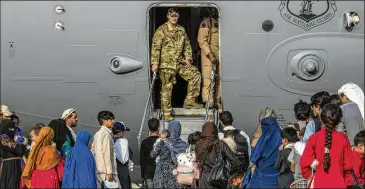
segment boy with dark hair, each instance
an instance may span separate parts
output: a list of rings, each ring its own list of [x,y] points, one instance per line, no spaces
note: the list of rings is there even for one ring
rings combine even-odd
[[[195,131],[195,132],[189,135],[188,138],[188,144],[191,145],[195,145],[195,143],[199,140],[201,136],[201,132],[199,131]]]
[[[128,132],[131,130],[122,122],[114,122],[112,130],[113,134],[113,138],[115,149],[117,167],[118,177],[119,180],[121,185],[121,188],[126,189],[131,189],[132,187],[131,183],[130,170],[133,170],[133,164],[132,160],[133,152],[129,146],[128,141],[125,137],[126,132]]]
[[[141,176],[144,182],[145,187],[149,188],[153,188],[153,180],[156,167],[156,164],[155,159],[151,158],[150,154],[153,149],[153,145],[159,137],[159,132],[160,122],[159,120],[155,118],[151,118],[148,122],[148,126],[149,136],[141,142],[140,156]]]
[[[91,151],[93,152],[95,160],[97,173],[96,174],[98,182],[97,183],[99,189],[104,185],[117,185],[120,187],[118,176],[116,158],[113,139],[112,134],[112,129],[114,122],[115,117],[113,113],[109,111],[102,111],[97,114],[97,119],[101,127],[96,133],[93,141]]]
[[[359,184],[365,184],[365,164],[364,160],[365,156],[365,130],[363,130],[361,131],[355,135],[354,139],[354,143],[355,145],[352,150],[353,156],[353,169]],[[353,181],[352,182],[354,185]]]
[[[312,120],[307,124],[305,133],[303,141],[306,142],[312,134],[313,134],[321,130],[322,126],[322,123],[319,116],[322,108],[326,105],[331,103],[330,95],[329,93],[325,91],[322,91],[315,94],[311,97],[311,101],[310,105],[314,114],[313,120]]]
[[[294,144],[298,141],[297,132],[294,128],[290,127],[288,127],[283,129],[281,133],[283,146],[283,149],[279,151],[278,157],[276,161],[275,167],[279,172],[279,180],[278,178],[279,184],[279,188],[290,188],[291,183],[294,181],[294,173],[291,169],[291,163],[288,159],[289,155],[294,149]]]
[[[294,110],[295,116],[298,122],[297,122],[299,126],[299,131],[307,125],[310,120],[311,114],[311,108],[309,104],[308,103],[301,100],[299,100],[299,102],[295,104],[294,105]]]
[[[333,94],[330,96],[331,102],[331,104],[335,104],[339,106],[343,105],[342,104],[341,97],[337,94]]]
[[[238,160],[239,161],[238,165],[242,168],[241,172],[245,173],[249,166],[249,160],[251,153],[250,145],[250,141],[248,135],[243,131],[234,127],[233,124],[233,118],[232,114],[228,111],[223,111],[219,116],[220,122],[223,127],[223,131],[217,134],[220,140],[224,140],[227,138],[232,138],[234,141],[236,145],[236,156],[239,157]]]

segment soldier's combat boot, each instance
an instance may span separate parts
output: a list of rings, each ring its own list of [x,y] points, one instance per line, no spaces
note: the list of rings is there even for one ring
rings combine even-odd
[[[201,104],[196,103],[194,99],[185,99],[183,107],[186,109],[198,109],[203,108],[205,107]]]
[[[163,120],[167,121],[174,120],[174,117],[170,114],[164,114],[163,116]]]

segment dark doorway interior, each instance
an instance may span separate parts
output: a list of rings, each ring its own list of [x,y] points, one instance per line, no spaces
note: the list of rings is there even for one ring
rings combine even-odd
[[[201,71],[200,49],[197,40],[198,32],[200,24],[203,19],[209,15],[208,7],[179,7],[179,17],[178,24],[185,28],[191,44],[193,53],[193,64]],[[150,9],[149,14],[150,18],[149,23],[149,44],[151,44],[152,38],[157,28],[161,25],[167,22],[167,10],[171,7],[154,7]],[[177,82],[174,86],[172,94],[172,107],[177,108],[182,107],[187,93],[187,82],[183,80],[180,76],[177,76]],[[155,84],[155,88],[153,97],[154,107],[159,110],[161,106],[160,99],[160,95],[161,83],[159,78],[157,77]],[[201,104],[201,94],[198,99]]]

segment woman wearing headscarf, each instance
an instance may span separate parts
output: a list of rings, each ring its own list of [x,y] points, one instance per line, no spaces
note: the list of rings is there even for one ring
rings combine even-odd
[[[67,128],[66,123],[63,119],[54,119],[56,120],[52,120],[49,124],[49,128],[50,127],[53,129],[54,133],[54,137],[53,141],[56,143],[56,147],[59,152],[60,152],[63,159],[65,159],[68,154],[71,150],[75,143],[75,142],[72,136],[71,131]]]
[[[22,176],[23,181],[28,188],[60,188],[59,181],[63,180],[62,179],[63,169],[63,161],[59,153],[55,147],[51,145],[54,135],[53,130],[49,127],[43,127],[40,132],[32,149],[28,157],[26,165],[24,170]]]
[[[63,180],[62,184],[62,188],[97,188],[96,181],[96,174],[95,161],[93,156],[88,146],[89,142],[91,138],[91,133],[87,131],[80,131],[77,135],[77,140],[75,146],[72,150],[67,157],[65,162]]]
[[[354,145],[354,138],[357,133],[364,129],[364,94],[360,87],[353,83],[347,83],[340,88],[338,92],[340,96],[342,103],[341,108],[343,115],[337,129],[338,130],[344,133],[346,133],[349,138],[351,144]]]
[[[223,140],[219,140],[218,135],[218,130],[216,126],[213,122],[206,122],[202,127],[202,131],[201,135],[199,139],[195,144],[196,160],[201,173],[198,186],[194,188],[217,188],[212,186],[208,181],[213,166],[217,164],[219,160],[217,160],[219,153],[224,154],[228,161],[231,165],[230,175],[234,175],[237,171],[241,170],[239,166],[239,161],[236,157],[234,151],[234,142],[230,142]],[[229,185],[231,181],[229,179],[228,183]]]
[[[26,147],[24,146],[27,144],[16,144],[14,139],[15,135],[14,128],[15,130],[15,126],[12,120],[2,120],[0,126],[0,158],[2,161],[0,164],[0,188],[9,188],[14,189],[20,187],[21,174],[21,159],[25,152]]]
[[[259,138],[261,137],[262,133],[261,124],[261,120],[266,117],[271,117],[275,119],[277,118],[277,116],[275,112],[272,108],[267,107],[262,109],[261,108],[259,115],[259,124],[256,129],[254,134],[253,139],[251,143],[251,147],[254,148]]]
[[[189,146],[180,138],[181,132],[181,124],[177,121],[173,120],[168,122],[168,128],[170,133],[169,138],[165,141],[162,140],[157,144],[155,149],[151,153],[152,158],[160,157],[160,159],[156,166],[153,182],[154,188],[180,188],[176,178],[173,174],[173,170],[177,164],[176,155],[185,151]]]
[[[243,183],[243,188],[278,188],[278,172],[275,167],[275,163],[278,156],[279,148],[282,143],[281,130],[275,118],[270,115],[276,115],[273,109],[269,108],[266,108],[265,112],[272,112],[268,114],[264,114],[269,117],[263,117],[261,121],[261,127],[262,133],[255,146],[250,158],[251,164],[251,168],[246,173]]]

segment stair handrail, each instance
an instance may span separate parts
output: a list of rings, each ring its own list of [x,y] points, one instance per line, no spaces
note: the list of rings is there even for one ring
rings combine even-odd
[[[210,83],[210,87],[209,91],[208,98],[206,105],[205,121],[205,124],[208,120],[209,108],[210,105],[211,93],[212,95],[211,91],[215,89],[213,89],[214,83],[215,74],[214,71],[213,66],[212,64],[211,79],[210,77],[211,82]]]
[[[139,133],[137,137],[138,144],[138,148],[140,152],[140,141],[141,135],[143,128],[144,122],[147,114],[147,110],[150,103],[150,100],[151,96],[154,86],[154,84],[156,79],[157,71],[154,71],[153,74],[152,82],[151,85],[150,90],[149,92],[147,101],[145,107],[143,116],[142,121],[140,127]]]

